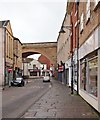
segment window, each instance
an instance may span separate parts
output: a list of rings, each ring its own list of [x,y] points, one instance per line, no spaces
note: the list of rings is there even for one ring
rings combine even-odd
[[[82,89],[86,90],[86,60],[84,59],[81,63],[81,73],[80,74],[81,86]]]
[[[83,29],[83,14],[82,12],[80,19],[80,33],[82,33]]]
[[[6,35],[6,55],[8,58],[8,32]]]
[[[98,87],[98,62],[97,51],[93,52],[95,53],[92,53],[86,57],[82,60],[81,59],[80,66],[80,88],[85,91],[91,95],[95,97],[98,97],[98,91],[97,93]]]
[[[98,58],[96,57],[88,61],[88,65],[89,73],[88,78],[89,76],[88,80],[89,78],[89,93],[95,96],[96,98],[97,96],[97,81],[98,67]]]
[[[89,21],[90,17],[90,0],[87,0],[86,5],[86,23]]]
[[[73,74],[74,84],[78,85],[77,84],[77,64],[74,64],[73,70]]]
[[[9,46],[10,42],[9,40],[10,38],[8,34],[8,36],[8,56],[9,58],[9,54],[10,44]]]
[[[94,0],[94,10],[96,10],[100,3],[100,0]]]

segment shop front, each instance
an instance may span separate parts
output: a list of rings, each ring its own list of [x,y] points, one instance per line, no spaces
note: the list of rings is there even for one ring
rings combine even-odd
[[[10,83],[13,79],[13,68],[9,66],[6,66],[5,79],[5,81],[4,85],[8,85],[11,86]]]
[[[66,75],[66,83],[70,88],[71,86],[71,58],[69,59],[65,62]]]
[[[77,69],[78,71],[77,64],[77,48],[76,48],[73,54],[73,84],[74,90],[78,91],[77,90]]]
[[[100,112],[100,43],[97,35],[99,35],[100,27],[98,27],[93,33],[81,47],[80,46],[79,53],[79,71],[80,69],[79,78],[79,94],[92,106],[99,112]]]

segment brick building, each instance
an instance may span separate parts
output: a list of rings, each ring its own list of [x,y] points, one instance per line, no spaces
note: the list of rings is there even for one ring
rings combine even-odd
[[[79,30],[79,26],[78,13],[78,9],[79,5],[78,2],[69,2],[71,1],[67,2],[67,13],[69,14],[70,18],[70,23],[71,27],[70,32],[71,32],[70,37],[70,44],[71,42],[70,47],[71,62],[71,78],[72,76],[71,80],[72,84],[71,82],[72,89],[76,89],[74,90],[78,91],[78,74],[77,76],[78,72],[78,47],[79,41],[78,37],[79,33],[78,34]]]
[[[47,69],[50,69],[50,64],[51,64],[49,59],[43,55],[41,55],[38,59],[38,61],[42,64],[46,64],[47,65]]]
[[[14,37],[14,46],[13,50],[14,54],[14,60],[13,58],[14,62],[13,60],[14,66],[13,65],[14,69],[13,67],[14,72],[14,76],[13,74],[14,78],[15,78],[19,76],[22,76],[22,44],[19,39]]]
[[[100,1],[98,1],[90,2],[90,0],[86,0],[88,1],[83,3],[81,1],[79,4],[79,18],[80,22],[79,37],[79,71],[79,94],[91,105],[99,112],[100,112],[100,41],[99,37],[100,33]]]
[[[66,78],[71,82],[70,85],[68,82],[68,85],[74,88],[82,97],[84,99],[99,112],[100,112],[100,42],[99,38],[100,32],[100,1],[96,0],[93,1],[95,2],[90,2],[90,0],[87,0],[87,2],[81,2],[78,0],[77,1],[77,2],[73,0],[73,2],[69,1],[67,1],[67,12],[64,19],[61,29],[62,32],[60,32],[57,41],[57,61],[58,65],[62,60],[65,64],[66,71],[68,68],[70,74],[67,74],[66,72],[65,78]],[[69,31],[71,32],[68,34],[67,28],[68,30],[68,25],[70,25]],[[69,47],[65,44],[69,41],[67,40],[71,41],[69,43]],[[72,82],[71,81],[73,80],[73,84],[71,84]],[[70,16],[70,19],[67,17]],[[69,40],[68,37],[68,35],[69,36]],[[63,31],[62,29],[63,27]],[[68,54],[69,52],[69,56]]]

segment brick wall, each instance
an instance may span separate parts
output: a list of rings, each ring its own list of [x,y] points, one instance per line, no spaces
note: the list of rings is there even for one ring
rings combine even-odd
[[[46,57],[42,55],[38,58],[38,61],[41,63],[47,64],[47,69],[50,69],[50,60]]]
[[[79,7],[79,20],[82,13],[82,11],[84,15],[83,18],[83,32],[80,34],[79,32],[79,40],[80,38],[79,44],[80,46],[84,43],[94,30],[100,23],[100,8],[99,8],[96,10],[94,10],[94,3],[92,2],[90,2],[90,18],[88,22],[86,22],[86,2],[82,2],[84,3],[80,2]]]

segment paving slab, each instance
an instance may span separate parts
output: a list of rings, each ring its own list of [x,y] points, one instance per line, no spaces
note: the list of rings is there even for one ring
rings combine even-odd
[[[52,82],[52,86],[50,90],[39,100],[32,106],[30,108],[23,116],[23,118],[29,118],[27,117],[32,118],[99,118],[99,117],[95,110],[85,101],[78,95],[77,95],[75,91],[73,95],[72,96],[70,88],[67,86],[66,86],[55,80],[50,81]]]

